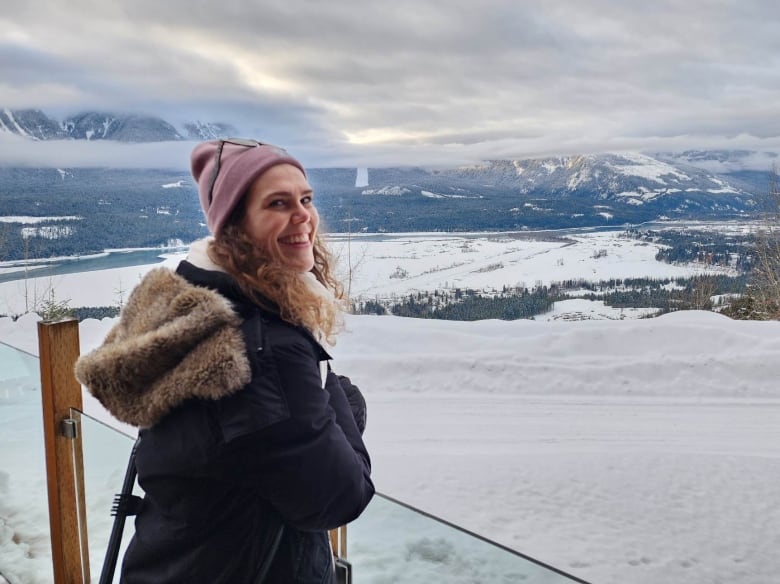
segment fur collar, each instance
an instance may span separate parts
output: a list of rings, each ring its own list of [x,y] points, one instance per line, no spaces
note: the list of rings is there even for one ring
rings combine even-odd
[[[211,236],[194,241],[191,245],[186,260],[197,267],[204,270],[211,271],[225,272],[224,269],[213,261],[208,254],[208,247],[213,238]]]
[[[102,346],[78,359],[75,369],[76,377],[117,419],[136,426],[150,427],[178,405],[191,398],[218,399],[238,391],[250,380],[251,372],[240,327],[241,319],[233,310],[228,300],[215,291],[195,286],[169,269],[157,268],[149,272],[131,294],[117,324],[111,329]]]

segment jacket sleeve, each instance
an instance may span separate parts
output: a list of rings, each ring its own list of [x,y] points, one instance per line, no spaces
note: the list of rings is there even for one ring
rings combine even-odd
[[[248,481],[271,503],[288,523],[299,529],[310,530],[332,529],[355,519],[367,505],[375,492],[370,476],[370,459],[346,396],[336,376],[330,372],[323,390],[317,357],[308,341],[273,346],[272,367],[265,367],[265,374],[273,377],[286,401],[289,414],[288,418],[238,441],[243,464],[241,482]]]

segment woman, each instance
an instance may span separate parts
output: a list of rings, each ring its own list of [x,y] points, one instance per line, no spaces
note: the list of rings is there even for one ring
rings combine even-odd
[[[162,267],[151,271],[134,291],[103,345],[77,362],[76,375],[116,418],[140,427],[136,462],[139,483],[145,493],[121,570],[123,583],[321,583],[333,581],[332,556],[326,531],[357,518],[375,493],[370,477],[370,460],[361,437],[365,422],[365,401],[348,378],[336,376],[326,365],[330,358],[318,340],[332,341],[338,325],[337,286],[332,274],[329,257],[318,235],[319,219],[304,168],[283,149],[250,141],[232,139],[200,143],[193,151],[191,161],[202,207],[213,238],[196,242],[175,273]]]

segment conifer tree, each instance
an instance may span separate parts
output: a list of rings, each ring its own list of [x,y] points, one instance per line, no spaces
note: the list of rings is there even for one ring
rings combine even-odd
[[[732,307],[730,313],[733,317],[756,320],[780,320],[780,182],[777,165],[773,165],[769,175],[769,186],[765,204],[764,221],[756,236],[756,252],[752,276],[747,295]]]

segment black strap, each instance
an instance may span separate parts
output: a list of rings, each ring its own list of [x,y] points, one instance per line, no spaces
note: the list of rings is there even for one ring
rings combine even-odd
[[[137,472],[135,463],[136,453],[140,440],[140,435],[136,440],[131,452],[123,483],[121,492],[115,496],[111,514],[115,517],[100,577],[99,584],[112,584],[126,518],[138,513],[142,499],[132,494]]]

